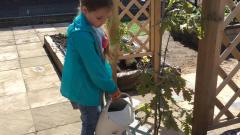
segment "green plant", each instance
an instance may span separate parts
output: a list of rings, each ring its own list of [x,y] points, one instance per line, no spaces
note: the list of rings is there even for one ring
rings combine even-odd
[[[173,96],[174,93],[179,96],[182,95],[184,100],[188,102],[189,103],[191,103],[193,91],[192,90],[185,88],[186,84],[185,80],[181,77],[179,72],[176,68],[172,67],[166,67],[162,66],[161,68],[161,72],[159,78],[159,82],[155,83],[153,79],[153,70],[149,68],[147,60],[142,59],[147,62],[144,67],[142,71],[141,78],[140,82],[137,88],[138,92],[143,96],[146,94],[151,93],[154,95],[152,100],[151,101],[150,105],[146,104],[138,108],[142,111],[146,112],[147,117],[148,116],[153,116],[156,112],[158,117],[156,122],[159,130],[161,123],[167,128],[171,128],[177,131],[181,130],[187,135],[191,134],[191,129],[192,111],[179,106],[176,100]],[[156,104],[157,106],[157,110],[153,108]],[[153,110],[154,111],[149,111],[149,110]]]
[[[127,38],[129,37],[129,31],[130,31],[127,26],[126,24],[122,23],[119,25],[119,29],[120,33],[119,31],[120,34],[119,35],[121,39],[120,40],[120,50],[124,52],[125,53],[130,53],[131,51],[131,46],[125,43],[123,40],[124,37]]]
[[[161,24],[163,31],[167,30],[171,32],[178,32],[183,33],[196,34],[199,39],[201,39],[203,35],[203,31],[201,25],[201,7],[196,6],[191,3],[186,1],[187,0],[169,0],[166,7],[165,12],[164,10],[163,20]]]
[[[151,104],[146,104],[139,108],[142,111],[146,112],[146,116],[150,116],[154,117],[155,128],[154,135],[157,135],[162,123],[165,127],[169,129],[173,129],[177,131],[182,131],[186,135],[192,134],[191,133],[192,113],[192,109],[187,109],[179,105],[177,101],[173,96],[173,94],[183,97],[184,102],[190,105],[192,104],[192,99],[193,91],[186,88],[186,82],[180,75],[180,73],[177,68],[166,66],[165,62],[169,39],[170,35],[169,36],[163,57],[164,59],[162,65],[161,64],[158,80],[158,82],[155,82],[153,76],[153,69],[149,68],[151,63],[147,60],[147,56],[143,58],[143,68],[141,76],[141,80],[137,88],[138,92],[143,96],[148,93],[153,93],[153,98],[150,103]],[[164,14],[162,20],[161,24],[161,29],[160,33],[163,34],[165,30],[172,31],[177,31],[181,32],[196,33],[199,39],[202,37],[203,33],[200,21],[201,12],[200,8],[194,6],[190,3],[184,0],[169,0]],[[154,111],[148,111],[152,109]]]

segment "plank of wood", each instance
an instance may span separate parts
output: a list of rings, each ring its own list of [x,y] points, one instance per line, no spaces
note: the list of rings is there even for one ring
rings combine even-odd
[[[224,15],[225,1],[220,1],[216,2],[215,0],[203,0],[203,23],[205,34],[202,40],[201,39],[198,51],[197,69],[196,80],[195,96],[194,100],[193,123],[193,128],[192,135],[202,135],[207,134],[208,128],[213,122],[213,118],[215,101],[216,95],[217,77],[218,75],[217,70],[220,52],[220,48],[222,41],[222,33],[224,29]]]

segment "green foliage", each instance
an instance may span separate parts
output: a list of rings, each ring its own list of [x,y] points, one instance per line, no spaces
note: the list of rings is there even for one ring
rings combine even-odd
[[[170,111],[165,111],[165,113],[164,111],[162,115],[163,117],[163,123],[166,128],[170,129],[171,128],[175,130],[175,131],[179,131],[179,128],[175,119],[174,118],[172,113],[174,112]]]
[[[139,25],[138,25],[135,23],[132,24],[130,28],[128,28],[128,23],[121,23],[119,26],[119,36],[121,40],[120,41],[120,50],[124,52],[125,53],[133,53],[134,51],[134,50],[131,44],[124,42],[123,41],[124,38],[128,40],[130,37],[130,33],[134,35],[136,35],[140,29]],[[137,35],[146,35],[146,33],[145,32],[141,32]]]
[[[192,99],[193,91],[189,89],[186,89],[186,81],[181,77],[179,72],[176,68],[172,67],[167,67],[163,68],[159,78],[159,82],[155,83],[153,79],[153,72],[150,68],[142,70],[141,79],[139,84],[137,88],[138,92],[143,96],[144,96],[148,93],[152,93],[154,95],[153,100],[152,99],[150,105],[154,111],[154,107],[151,105],[158,104],[159,113],[161,114],[161,118],[159,118],[159,122],[160,120],[166,128],[170,128],[175,130],[177,131],[181,130],[182,131],[187,135],[191,134],[191,128],[192,110],[188,110],[178,105],[177,101],[176,100],[173,95],[174,94],[180,96],[182,96],[184,100],[185,101],[189,103]],[[150,61],[144,60],[142,60],[148,62]],[[152,111],[148,111],[149,114]],[[174,116],[173,113],[177,113]],[[148,106],[149,108],[149,104],[147,104]],[[180,125],[178,124],[176,123],[180,123]]]
[[[129,28],[128,30],[127,26],[122,23],[119,25],[120,34],[119,35],[121,38],[122,39],[124,36],[127,37],[129,33]],[[120,50],[121,50],[125,53],[130,53],[131,52],[131,48],[130,45],[127,44],[123,42],[123,40],[120,40]]]
[[[162,31],[168,30],[169,31],[184,33],[195,34],[197,35],[199,39],[201,39],[203,35],[203,31],[201,25],[201,8],[199,7],[194,6],[192,3],[188,2],[185,0],[169,0],[169,1],[165,10],[165,11],[162,23],[161,24],[163,30]]]

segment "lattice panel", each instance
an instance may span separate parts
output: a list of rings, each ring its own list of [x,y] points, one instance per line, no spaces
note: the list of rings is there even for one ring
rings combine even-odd
[[[239,122],[240,113],[240,109],[236,111],[232,112],[231,107],[238,98],[240,98],[240,81],[232,79],[235,75],[240,74],[240,50],[236,47],[239,45],[240,41],[240,32],[237,34],[233,40],[230,40],[229,36],[224,32],[223,31],[223,36],[222,45],[223,45],[225,49],[221,54],[219,59],[218,72],[219,75],[222,79],[221,83],[218,84],[216,91],[217,96],[216,101],[216,106],[219,110],[219,112],[215,115],[213,124],[216,128],[219,125],[228,125],[233,124]],[[240,2],[236,4],[231,0],[226,0],[227,7],[232,11],[225,17],[224,22],[224,28],[226,28],[230,23],[233,19],[237,19],[239,22],[240,18]],[[224,69],[221,65],[230,55],[237,61],[233,68],[228,71],[226,71],[226,66]],[[233,93],[228,100],[224,102],[222,98],[218,98],[219,94],[224,90],[229,92],[229,93]]]
[[[150,16],[149,12],[150,6],[150,0],[147,0],[144,2],[140,0],[131,0],[127,3],[121,0],[119,0],[118,6],[120,11],[119,18],[122,22],[126,24],[128,29],[131,30],[133,26],[139,28],[135,31],[137,32],[129,31],[128,41],[129,40],[127,44],[130,45],[131,50],[129,54],[124,54],[122,50],[120,53],[119,59],[126,59],[136,57],[140,57],[142,56],[151,54],[151,47],[149,42],[150,40],[150,30],[149,26],[150,22]],[[125,19],[128,18],[130,19]]]

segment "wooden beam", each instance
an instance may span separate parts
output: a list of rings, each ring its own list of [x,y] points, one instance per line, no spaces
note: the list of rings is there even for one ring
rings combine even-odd
[[[224,108],[222,108],[216,117],[215,116],[214,123],[217,123],[219,120],[223,115],[224,114],[226,114],[224,113],[230,110],[228,110],[229,108],[239,96],[240,92],[240,90],[238,90],[231,98],[225,105]]]
[[[240,11],[240,1],[236,6],[226,18],[224,22],[224,27],[226,27],[232,20],[233,19],[236,17],[239,18],[238,15]]]
[[[113,16],[111,17],[110,22],[111,23],[107,24],[111,26],[108,26],[108,32],[110,40],[110,52],[111,56],[110,61],[112,68],[112,74],[115,81],[116,83],[117,81],[117,68],[118,54],[120,46],[120,41],[119,26],[120,22],[119,17],[119,0],[114,0]]]
[[[216,95],[218,95],[223,88],[228,84],[231,79],[232,81],[233,76],[239,71],[240,67],[240,61],[229,74],[228,74],[226,78],[223,78],[223,80],[221,84],[217,87]],[[217,69],[220,70],[224,70],[222,69]],[[219,68],[221,68],[220,65]]]
[[[227,48],[232,44],[229,42],[231,42],[225,33],[223,33],[223,39],[222,44]],[[234,57],[235,58],[240,61],[240,53],[236,47],[234,48],[233,49],[231,53]]]
[[[229,119],[233,119],[234,117],[234,115],[228,110],[227,109],[224,113],[227,117]],[[216,97],[216,105],[219,109],[220,110],[221,110],[225,107]]]
[[[150,11],[151,17],[150,28],[151,32],[150,39],[151,37],[150,43],[151,47],[150,47],[153,52],[153,65],[154,71],[153,75],[154,77],[154,81],[156,82],[158,81],[158,77],[160,70],[161,51],[162,35],[160,32],[160,26],[161,8],[161,1],[159,0],[151,0],[151,4]],[[154,115],[154,135],[158,135],[157,112],[155,112]],[[157,104],[154,105],[155,110],[157,110]]]
[[[220,58],[219,64],[223,62],[233,51],[233,50],[237,48],[235,47],[239,44],[240,40],[240,33],[239,33],[232,42],[230,42],[228,46],[221,55]]]
[[[192,135],[203,135],[207,134],[208,126],[212,124],[213,120],[214,109],[216,94],[217,78],[218,74],[217,71],[218,63],[220,52],[220,47],[222,40],[222,33],[224,29],[223,25],[224,23],[224,13],[225,1],[220,1],[216,2],[215,0],[203,0],[203,26],[205,34],[203,39],[199,43],[197,66],[195,96],[194,100],[193,121],[193,128]]]
[[[154,80],[157,81],[158,79],[159,72],[160,68],[161,52],[162,34],[160,32],[160,27],[161,5],[161,1],[159,0],[151,0],[151,15],[153,18],[151,20],[151,36],[154,36],[154,38],[150,38],[154,41],[151,41],[151,45],[155,46],[154,47],[153,59],[154,73]]]
[[[220,122],[210,126],[209,129],[210,130],[212,130],[218,128],[224,127],[238,123],[240,123],[240,118],[234,118],[234,119],[223,121],[225,122]]]
[[[240,89],[236,83],[231,79],[232,80],[229,80],[228,84],[231,89],[235,92],[236,92]],[[218,68],[219,75],[223,78],[227,78],[228,75],[227,74],[222,68]],[[240,96],[239,95],[239,97],[240,97]]]

